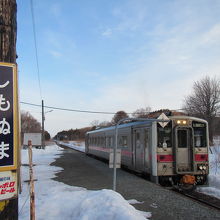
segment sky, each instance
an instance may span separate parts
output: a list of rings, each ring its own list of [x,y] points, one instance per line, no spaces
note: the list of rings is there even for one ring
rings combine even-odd
[[[39,66],[40,84],[39,88],[38,74],[36,60],[33,27],[30,0],[17,0],[17,48],[19,75],[20,101],[36,104],[41,104],[42,98],[45,105],[71,109],[112,112],[123,110],[129,113],[141,108],[149,107],[153,110],[164,109],[181,109],[186,96],[192,93],[193,83],[207,76],[220,77],[220,0],[212,0],[126,0],[33,0],[36,37]],[[94,120],[105,121],[110,121],[113,115],[77,113],[55,110],[48,113],[49,109],[45,109],[45,128],[53,137],[58,131],[89,126]],[[28,111],[41,122],[41,108],[20,104],[21,110]]]

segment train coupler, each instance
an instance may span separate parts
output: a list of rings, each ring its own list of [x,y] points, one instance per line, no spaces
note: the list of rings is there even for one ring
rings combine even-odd
[[[195,176],[191,175],[185,175],[181,178],[180,183],[185,184],[195,185],[196,184],[196,180]]]

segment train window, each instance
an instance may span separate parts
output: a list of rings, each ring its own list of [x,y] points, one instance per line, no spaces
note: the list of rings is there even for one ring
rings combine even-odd
[[[162,148],[163,146],[170,147],[171,147],[172,134],[171,123],[168,124],[168,125],[163,128],[164,127],[161,127],[158,123],[158,129],[157,127],[158,135],[158,147]]]
[[[110,137],[110,147],[113,147],[113,137]]]
[[[177,132],[178,144],[178,148],[187,148],[187,130],[178,130]]]
[[[101,137],[101,146],[105,147],[105,138],[103,137]]]
[[[127,138],[127,136],[121,136],[119,139],[119,147],[124,147],[124,148],[128,146],[127,143],[128,143]]]
[[[140,146],[140,133],[138,132],[136,132],[136,148],[140,148],[141,144]]]
[[[105,137],[105,147],[108,147],[108,139],[109,138]]]
[[[194,121],[192,124],[194,132],[194,143],[195,147],[205,147],[207,146],[206,139],[206,127],[205,123],[197,122]]]
[[[110,137],[106,137],[106,147],[108,147],[109,149],[110,145]]]

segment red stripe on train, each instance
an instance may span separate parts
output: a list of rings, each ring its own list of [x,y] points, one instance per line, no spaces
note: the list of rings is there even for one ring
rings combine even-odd
[[[204,161],[208,161],[208,154],[195,154],[195,161],[199,161],[197,162]]]
[[[132,152],[128,151],[122,150],[122,155],[129,157],[132,157]]]
[[[110,149],[109,148],[97,147],[91,147],[90,145],[89,149],[99,151],[105,152],[109,153]],[[121,154],[128,157],[132,157],[132,152],[124,150],[123,151],[122,149]]]
[[[160,162],[173,162],[174,161],[173,156],[174,155],[157,155],[157,161]]]
[[[89,147],[89,149],[94,150],[105,152],[109,152],[110,149],[109,148],[97,147]]]

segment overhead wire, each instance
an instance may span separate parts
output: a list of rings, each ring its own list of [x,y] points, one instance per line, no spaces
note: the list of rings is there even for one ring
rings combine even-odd
[[[56,110],[60,110],[74,112],[85,113],[100,114],[107,114],[112,115],[116,114],[116,112],[112,112],[98,111],[85,110],[75,109],[63,108],[59,107],[51,106],[44,105],[44,108]],[[27,102],[21,102],[23,101],[19,102],[22,104],[38,107],[42,107],[42,105],[38,104],[31,103]],[[179,109],[175,110],[170,110],[173,111],[184,110],[182,109]],[[132,113],[126,113],[129,114],[134,114]],[[148,113],[150,112],[145,112]]]
[[[30,0],[31,12],[32,18],[33,32],[34,38],[35,54],[37,69],[38,82],[40,94],[41,100],[43,100],[42,95],[42,89],[41,85],[40,72],[39,64],[38,51],[37,44],[36,31],[35,18],[34,13],[33,0]]]
[[[72,109],[57,107],[44,105],[44,108],[56,110],[61,110],[73,112],[87,113],[102,114],[115,114],[115,112],[108,112],[94,111],[86,110]],[[43,106],[39,104],[35,104],[26,102],[21,102],[19,103],[24,104],[38,107],[42,107]]]

